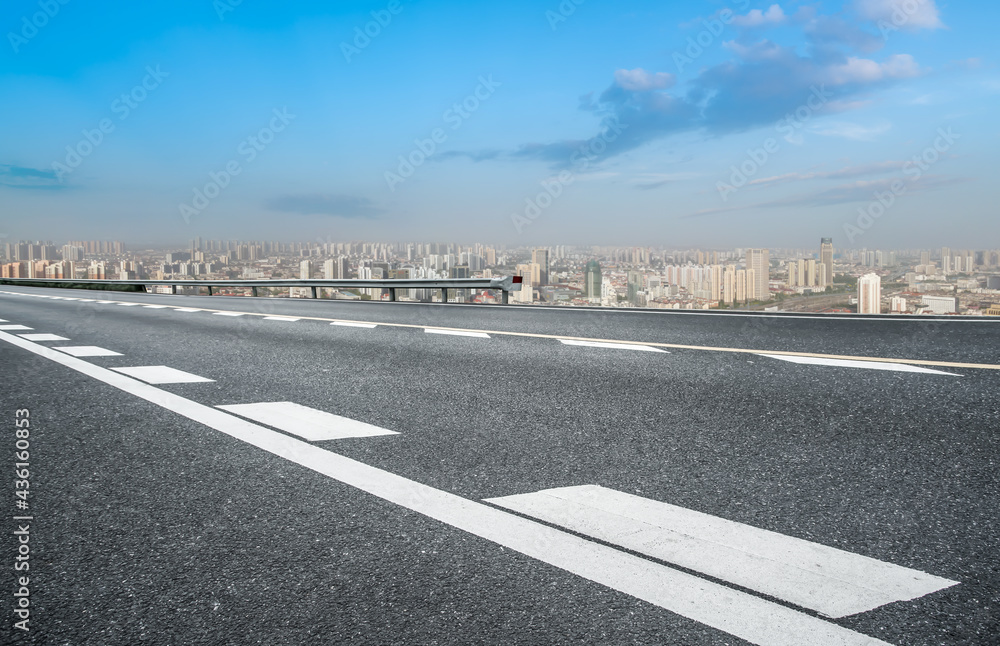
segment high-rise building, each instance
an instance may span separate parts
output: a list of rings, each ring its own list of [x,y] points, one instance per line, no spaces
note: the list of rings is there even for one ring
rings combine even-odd
[[[583,289],[585,298],[596,300],[600,300],[602,292],[601,287],[602,283],[601,276],[601,269],[599,263],[595,260],[591,260],[586,265],[584,271],[584,284]]]
[[[815,259],[809,259],[806,263],[806,286],[813,287],[817,286],[817,267]]]
[[[874,273],[870,273],[861,277],[858,281],[858,314],[877,314],[881,313],[881,277]]]
[[[752,291],[755,295],[756,300],[768,301],[771,297],[769,285],[770,277],[769,250],[765,249],[748,249],[746,253],[746,269],[754,271],[755,285]]]
[[[820,286],[825,287],[833,283],[833,262],[834,250],[832,238],[822,238],[820,250],[820,263],[825,269],[825,280],[821,281]],[[821,268],[820,273],[820,278],[823,279],[823,271]]]
[[[630,270],[627,275],[627,298],[629,303],[633,305],[640,305],[640,293],[643,292],[643,275],[640,271]]]
[[[308,260],[303,260],[300,264],[300,279],[311,279],[311,262]]]
[[[539,265],[539,285],[549,285],[549,273],[550,269],[549,258],[549,250],[545,248],[543,249],[534,249],[532,252],[532,263]]]

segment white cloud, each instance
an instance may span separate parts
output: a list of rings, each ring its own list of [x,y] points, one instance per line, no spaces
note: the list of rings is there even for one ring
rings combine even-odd
[[[673,85],[676,77],[672,74],[661,72],[653,73],[647,72],[641,68],[636,68],[632,70],[620,69],[614,72],[615,83],[620,87],[628,91],[646,91],[654,89],[664,89]]]
[[[938,9],[934,0],[854,0],[853,5],[854,11],[863,18],[890,26],[909,31],[917,31],[923,29],[937,29],[946,27],[940,20]]]
[[[873,141],[880,135],[891,129],[891,124],[887,122],[880,123],[872,126],[865,126],[851,122],[831,122],[813,126],[810,130],[818,135],[839,137],[858,141]]]
[[[851,83],[871,83],[888,79],[910,78],[919,75],[920,69],[911,55],[905,54],[892,55],[883,64],[872,60],[854,57],[849,57],[846,63],[830,66],[827,70],[828,82],[835,85],[841,85]]]
[[[787,18],[782,9],[778,4],[772,4],[764,13],[759,9],[755,9],[743,16],[735,16],[732,23],[741,27],[755,27],[769,25],[774,25],[783,23]]]

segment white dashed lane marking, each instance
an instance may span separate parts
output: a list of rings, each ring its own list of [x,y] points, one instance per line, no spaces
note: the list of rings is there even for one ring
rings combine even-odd
[[[132,367],[111,368],[121,373],[141,380],[151,384],[192,383],[213,382],[213,380],[165,366],[140,366]]]
[[[295,322],[301,320],[300,318],[289,317],[277,316],[266,316],[263,320],[279,321],[288,322]]]
[[[20,334],[19,336],[30,341],[67,341],[70,339],[53,334],[39,333],[35,334]]]
[[[664,503],[593,485],[548,489],[534,493],[489,499],[493,504],[668,562],[837,618],[864,612],[890,603],[914,599],[957,584],[957,582],[827,546]]]
[[[192,312],[198,312],[202,311],[202,310],[194,308],[174,308],[173,311],[178,312],[185,312],[189,313]]]
[[[144,308],[149,309],[165,309],[169,306],[163,305],[145,305]]]
[[[349,321],[334,321],[329,324],[335,326],[351,327],[372,329],[378,326],[376,324],[366,323],[353,322]]]
[[[0,325],[0,330],[12,331],[21,330],[32,330],[33,328],[27,326],[14,324],[9,324],[7,325]]]
[[[140,305],[140,303],[134,302],[118,302],[117,304],[121,306],[130,307],[136,306]]]
[[[432,328],[425,328],[425,333],[457,336],[489,339],[490,337],[487,333],[479,332],[456,330]]]
[[[397,432],[290,402],[270,402],[264,403],[229,405],[220,405],[219,408],[299,436],[310,441],[332,440],[359,437],[366,437],[398,434]]]
[[[96,346],[66,346],[64,347],[57,347],[53,349],[72,355],[75,357],[110,356],[123,356],[123,354]]]
[[[854,368],[901,372],[933,374],[961,377],[962,375],[954,373],[900,363],[895,363],[838,359],[815,357],[810,357],[779,355],[760,353],[760,356],[799,364]]]
[[[559,341],[565,345],[578,346],[600,348],[632,350],[665,353],[669,353],[659,348],[645,345],[610,342],[598,342],[562,339]]]
[[[247,313],[241,312],[230,312],[213,312],[213,315],[231,317],[238,317],[243,316]]]

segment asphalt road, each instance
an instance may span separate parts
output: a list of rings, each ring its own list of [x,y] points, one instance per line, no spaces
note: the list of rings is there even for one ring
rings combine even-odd
[[[778,644],[758,636],[771,629],[789,644],[822,643],[781,623],[785,611],[857,637],[840,643],[995,644],[1000,631],[998,547],[1000,322],[740,316],[170,296],[1,287],[0,360],[4,375],[0,469],[7,472],[0,509],[4,525],[1,642],[52,644]],[[941,590],[836,618],[761,592],[755,583],[737,583],[572,530],[505,511],[485,499],[589,484],[876,559],[955,582]],[[195,419],[204,407],[288,401],[399,433],[297,443],[351,459],[321,474],[300,453],[266,448],[296,436],[264,426],[258,444]],[[709,612],[649,601],[600,577],[616,568],[607,555],[622,553],[652,573],[674,572],[764,603],[763,628],[729,629],[726,604]],[[15,629],[16,560],[15,410],[30,409],[30,631]],[[106,368],[163,365],[214,381],[118,387]],[[881,362],[842,368],[821,355],[898,360],[936,372],[889,372]],[[522,550],[517,532],[468,529],[479,513],[544,537]],[[663,352],[563,344],[558,337],[652,344]],[[53,360],[60,346],[97,346],[120,354]],[[563,544],[594,550],[587,572],[570,571]],[[475,502],[453,517],[430,513],[437,491],[448,494],[445,506]],[[426,333],[423,326],[486,331],[489,338]],[[109,303],[57,300],[13,293],[113,300]],[[69,341],[29,341],[18,334],[57,334]],[[394,501],[393,486],[430,488]],[[658,586],[654,594],[686,598],[687,589]],[[373,329],[330,324],[333,320],[378,323]],[[807,365],[761,355],[788,352]],[[238,317],[215,315],[213,309],[248,312]],[[357,462],[372,472],[348,474]]]

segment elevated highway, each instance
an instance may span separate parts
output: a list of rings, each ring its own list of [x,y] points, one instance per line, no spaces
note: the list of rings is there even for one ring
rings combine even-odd
[[[179,296],[0,286],[0,362],[4,367],[4,455],[14,455],[16,410],[30,410],[30,495],[6,476],[4,561],[15,562],[17,522],[31,525],[30,634],[3,629],[25,643],[685,644],[989,644],[1000,631],[1000,574],[996,567],[1000,367],[1000,319],[784,316]],[[13,474],[15,457],[0,466]]]

